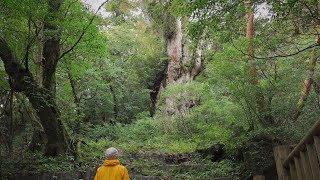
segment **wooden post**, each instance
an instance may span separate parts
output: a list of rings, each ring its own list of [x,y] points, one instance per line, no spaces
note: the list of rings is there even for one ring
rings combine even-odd
[[[299,180],[304,180],[303,175],[303,169],[301,164],[298,158],[296,157],[294,157],[294,161],[297,173],[298,179]]]
[[[281,145],[283,146],[277,146],[273,148],[275,160],[277,171],[278,176],[278,180],[290,180],[289,173],[287,169],[283,167],[284,160],[286,159],[290,152],[290,150],[289,146],[285,145]]]
[[[314,139],[314,144],[318,157],[319,161],[320,159],[320,138],[317,136],[315,136]]]
[[[257,175],[253,177],[253,180],[265,180],[265,176],[261,175]]]
[[[290,163],[289,165],[290,171],[290,175],[292,180],[298,180],[298,178],[296,168],[294,164],[295,163]]]
[[[310,166],[309,160],[307,154],[307,152],[300,152],[300,158],[302,163],[302,167],[304,172],[304,177],[308,180],[313,180],[312,172]]]
[[[319,180],[320,178],[320,170],[318,160],[317,154],[315,149],[314,145],[312,145],[308,144],[307,146],[307,150],[310,163],[312,173],[313,177],[314,180]]]

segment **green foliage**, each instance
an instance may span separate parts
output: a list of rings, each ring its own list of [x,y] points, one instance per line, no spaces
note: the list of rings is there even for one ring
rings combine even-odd
[[[39,152],[23,152],[23,154],[15,154],[9,158],[9,157],[2,158],[1,166],[2,166],[1,178],[6,179],[10,179],[15,176],[18,175],[22,174],[27,175],[40,174],[46,172],[65,172],[72,171],[74,168],[72,162],[72,157],[64,156],[60,156],[53,158],[49,158],[44,156]]]
[[[1,91],[3,90],[7,90],[9,89],[9,85],[8,81],[5,77],[7,76],[5,71],[3,67],[3,63],[1,61],[0,63],[0,69],[1,67],[0,72],[0,77],[2,77],[0,80],[0,87]]]
[[[173,36],[176,30],[176,18],[178,18],[174,16],[174,12],[171,8],[169,2],[152,0],[148,2],[147,7],[147,12],[151,15],[153,22],[154,29],[160,34],[164,36],[164,37],[168,39]]]
[[[147,12],[151,15],[154,32],[152,33],[137,9],[138,3],[134,1],[113,0],[106,4],[106,9],[112,15],[104,20],[98,16],[92,24],[88,25],[94,14],[79,1],[66,0],[59,13],[63,20],[44,19],[48,10],[47,2],[34,0],[18,1],[9,0],[0,2],[0,37],[6,39],[20,60],[24,59],[27,42],[33,37],[37,36],[31,46],[29,57],[30,70],[38,81],[41,82],[41,52],[45,35],[61,34],[61,52],[69,51],[85,30],[84,35],[75,48],[60,60],[56,74],[56,97],[61,116],[72,140],[83,139],[86,144],[82,145],[80,151],[83,157],[83,169],[100,165],[104,158],[104,152],[107,147],[114,146],[122,150],[121,161],[144,175],[153,175],[180,178],[204,178],[227,176],[243,179],[255,173],[261,173],[273,164],[272,146],[297,143],[318,118],[320,112],[318,88],[319,72],[315,71],[313,88],[309,95],[299,119],[293,123],[292,117],[303,86],[303,80],[310,77],[309,68],[310,49],[296,53],[315,43],[317,11],[313,3],[319,3],[313,0],[281,2],[266,1],[273,16],[270,20],[264,19],[255,19],[255,35],[253,40],[245,39],[245,9],[243,1],[192,1],[174,0],[169,2],[152,0],[147,2]],[[70,171],[74,169],[74,157],[70,155],[48,158],[40,154],[27,151],[36,124],[24,106],[30,106],[27,102],[23,102],[18,96],[13,99],[14,119],[11,127],[7,110],[1,118],[0,133],[6,136],[9,129],[14,129],[12,138],[1,138],[0,156],[1,178],[9,177],[21,171],[28,173],[38,173],[46,171]],[[160,37],[170,38],[175,32],[175,24],[178,17],[185,22],[192,40],[191,44],[197,44],[200,40],[204,40],[203,57],[204,71],[196,77],[196,81],[168,85],[161,92],[156,117],[149,117],[150,91],[160,73],[165,72],[168,61],[164,42]],[[189,163],[201,164],[200,169],[183,166],[173,166],[165,170],[160,170],[164,165],[157,157],[165,154],[192,153],[199,149],[208,148],[215,144],[223,144],[226,154],[221,162],[212,162],[207,158],[194,159]],[[4,105],[10,85],[2,62],[0,68],[0,105]],[[258,85],[251,84],[249,71],[253,59],[246,55],[251,42],[255,50]],[[58,32],[41,32],[41,27],[45,20],[59,26]],[[168,116],[166,101],[172,99],[172,108],[180,110],[181,114]],[[251,1],[253,9],[260,5],[260,1]],[[272,122],[266,122],[265,115],[272,116]],[[182,67],[181,71],[187,70],[192,66],[188,64]],[[319,60],[319,50],[316,46],[316,56]],[[261,96],[263,101],[257,102],[257,95]],[[9,152],[11,144],[14,151]],[[263,110],[258,106],[262,102]],[[190,106],[182,107],[183,103]],[[4,110],[1,106],[0,113]]]

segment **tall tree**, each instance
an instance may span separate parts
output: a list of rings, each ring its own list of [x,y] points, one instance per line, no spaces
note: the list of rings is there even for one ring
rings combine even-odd
[[[70,150],[69,139],[65,126],[62,121],[55,97],[56,91],[56,78],[55,78],[58,62],[63,57],[75,49],[94,20],[95,15],[90,15],[88,20],[84,19],[85,25],[81,24],[80,32],[72,32],[77,34],[75,41],[69,42],[71,38],[66,37],[63,43],[61,40],[64,33],[68,35],[68,31],[73,26],[67,24],[63,24],[64,20],[73,12],[69,10],[73,8],[79,8],[82,14],[89,14],[80,1],[48,0],[44,2],[35,1],[27,2],[21,2],[21,8],[17,8],[17,2],[11,1],[1,2],[3,22],[4,28],[1,29],[0,46],[0,57],[3,62],[5,70],[8,75],[11,88],[14,92],[21,92],[26,96],[38,115],[44,130],[47,140],[45,154],[51,156],[62,154]],[[40,82],[37,79],[32,72],[33,68],[31,62],[41,62],[42,73]],[[17,22],[16,26],[12,26],[12,21]],[[39,43],[37,39],[41,39],[43,44]],[[41,51],[37,50],[42,47]],[[60,53],[63,48],[64,52]],[[35,61],[28,61],[32,59]]]
[[[55,22],[60,20],[60,22],[63,17],[62,18],[62,14],[59,13],[59,10],[63,2],[63,0],[48,0],[48,13],[45,18],[44,21],[44,32],[49,34],[48,35],[44,43],[43,50],[43,62],[42,60],[43,66],[43,72],[42,76],[43,80],[43,87],[47,89],[50,93],[55,94],[55,75],[56,69],[60,54],[61,29],[59,27]]]
[[[39,87],[38,83],[34,79],[32,73],[27,69],[21,66],[16,56],[11,49],[8,44],[5,40],[1,38],[0,41],[0,56],[4,64],[6,72],[9,76],[11,89],[15,92],[23,92],[28,98],[33,107],[36,111],[39,118],[46,134],[48,140],[45,151],[47,155],[54,156],[58,154],[64,153],[67,149],[68,145],[68,139],[67,134],[60,118],[59,117],[59,111],[56,104],[53,96],[47,89]]]
[[[170,5],[172,2],[165,2],[157,3],[154,1],[141,1],[144,14],[148,25],[160,36],[161,36],[165,44],[165,51],[168,57],[168,63],[164,74],[160,73],[156,79],[153,88],[152,100],[153,114],[161,92],[168,86],[183,83],[187,83],[193,81],[200,72],[202,67],[202,40],[196,41],[196,45],[191,44],[190,40],[187,35],[186,24],[189,22],[181,17],[175,16]],[[183,113],[193,106],[197,103],[192,100],[182,103],[178,105],[174,105],[176,100],[172,97],[167,97],[165,101],[166,111],[167,115],[171,115]],[[151,24],[150,21],[150,17],[155,23]]]

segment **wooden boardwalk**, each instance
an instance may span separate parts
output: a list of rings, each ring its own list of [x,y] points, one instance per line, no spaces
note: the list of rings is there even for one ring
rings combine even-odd
[[[285,145],[281,146],[274,147],[274,154],[277,167],[278,180],[320,180],[320,137],[320,119],[314,125],[307,133],[301,141],[292,149],[292,146]]]

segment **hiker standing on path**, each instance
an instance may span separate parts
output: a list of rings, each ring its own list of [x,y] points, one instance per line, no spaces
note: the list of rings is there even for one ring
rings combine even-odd
[[[124,166],[120,165],[120,161],[117,159],[119,155],[119,153],[117,149],[113,147],[111,147],[106,150],[105,155],[106,160],[105,160],[103,165],[100,167],[99,167],[95,176],[94,180],[130,180],[127,169]]]

